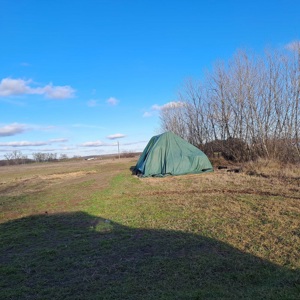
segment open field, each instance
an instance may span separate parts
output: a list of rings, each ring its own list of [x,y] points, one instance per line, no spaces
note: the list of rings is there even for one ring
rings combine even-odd
[[[132,158],[35,164],[18,166],[0,167],[0,194],[1,216],[0,232],[1,266],[0,299],[197,299],[299,299],[300,288],[300,166],[281,167],[266,163],[258,167],[252,163],[245,166],[242,173],[233,173],[222,170],[207,174],[141,179],[131,175],[130,167],[136,164],[137,158]]]

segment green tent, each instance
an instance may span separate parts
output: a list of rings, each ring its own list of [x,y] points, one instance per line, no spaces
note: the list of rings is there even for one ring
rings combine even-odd
[[[213,171],[213,168],[207,156],[200,150],[180,137],[171,132],[167,132],[162,134],[152,137],[141,155],[135,167],[135,173],[143,177],[154,176],[177,175],[208,172]]]

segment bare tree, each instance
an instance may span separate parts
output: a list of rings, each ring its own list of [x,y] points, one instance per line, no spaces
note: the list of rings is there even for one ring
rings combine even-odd
[[[161,125],[162,131],[171,131],[180,136],[183,138],[187,138],[187,131],[185,118],[184,109],[184,105],[182,105],[179,101],[177,102],[162,108],[160,113]]]
[[[65,154],[60,154],[59,160],[60,158],[60,160],[64,160],[68,159],[68,156]]]
[[[21,151],[16,150],[6,154],[4,156],[7,161],[8,164],[22,164],[26,163],[27,160],[28,162],[28,158],[25,154],[24,156]]]
[[[32,153],[33,159],[37,162],[42,162],[46,161],[46,154],[41,152],[35,152],[37,153]]]
[[[300,42],[296,42],[289,45],[289,52],[276,51],[268,50],[264,56],[257,56],[239,50],[234,57],[227,64],[223,62],[218,63],[203,82],[188,81],[183,89],[179,94],[178,101],[185,104],[178,107],[171,107],[161,111],[161,126],[163,130],[171,130],[198,147],[208,145],[216,147],[228,156],[236,160],[241,160],[259,157],[275,158],[283,160],[300,161],[300,111]]]

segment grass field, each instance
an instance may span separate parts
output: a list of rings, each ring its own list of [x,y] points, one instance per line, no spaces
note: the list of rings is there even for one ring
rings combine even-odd
[[[300,299],[300,166],[278,166],[265,161],[261,165],[253,164],[245,165],[242,173],[232,173],[225,170],[205,174],[141,179],[131,174],[130,167],[136,164],[137,158],[65,162],[0,167],[0,194],[1,216],[0,232],[1,262],[0,299],[155,299]]]

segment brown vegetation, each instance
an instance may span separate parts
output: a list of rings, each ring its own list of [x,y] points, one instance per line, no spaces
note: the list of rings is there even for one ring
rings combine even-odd
[[[220,153],[226,158],[236,161],[245,161],[260,158],[277,159],[281,161],[296,163],[300,161],[300,43],[295,43],[292,50],[281,52],[268,52],[262,57],[251,55],[241,51],[237,53],[233,59],[226,64],[222,63],[217,64],[214,69],[207,77],[206,81],[200,83],[189,81],[179,95],[177,105],[165,107],[161,112],[161,131],[172,131],[196,146],[211,154]]]
[[[85,161],[83,160],[0,167],[1,240],[0,244],[3,288],[0,293],[3,299],[73,299],[76,294],[81,299],[121,299],[125,298],[170,299],[178,298],[265,299],[297,299],[299,291],[296,286],[299,282],[300,220],[300,167],[266,160],[241,164],[242,172],[237,173],[215,168],[215,172],[158,178],[140,178],[131,175],[130,168],[137,160],[130,158],[112,159]],[[229,168],[237,167],[232,162],[228,163],[222,158],[215,158],[214,167],[221,163]]]

